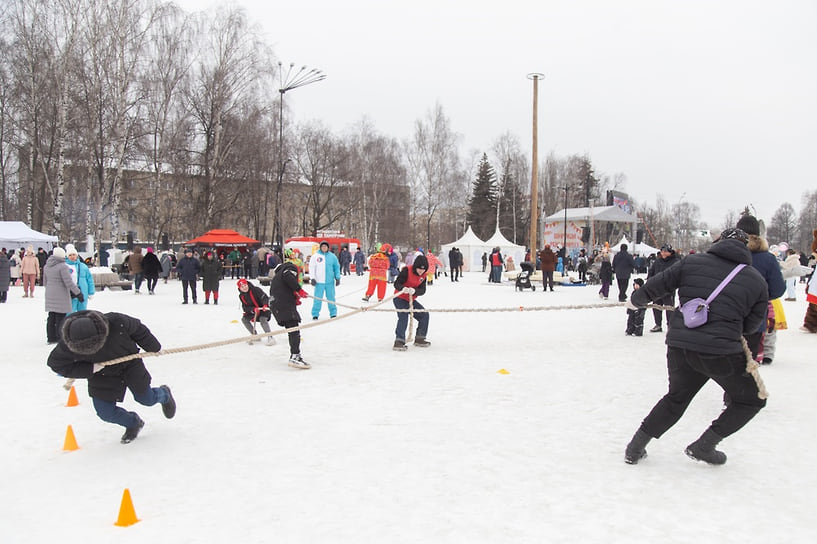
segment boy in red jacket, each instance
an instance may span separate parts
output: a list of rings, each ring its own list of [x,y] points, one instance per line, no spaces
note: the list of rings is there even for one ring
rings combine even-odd
[[[424,307],[415,298],[422,295],[426,292],[426,276],[428,269],[428,261],[424,255],[419,254],[414,260],[411,266],[404,267],[400,272],[394,283],[396,293],[401,293],[393,299],[393,304],[398,311],[396,328],[395,333],[396,337],[393,347],[394,351],[406,351],[407,347],[405,342],[409,313],[401,310],[408,310],[411,302],[414,309],[420,311],[414,314],[418,324],[414,345],[420,347],[429,347],[430,343],[426,338],[429,322],[428,312],[423,311]]]

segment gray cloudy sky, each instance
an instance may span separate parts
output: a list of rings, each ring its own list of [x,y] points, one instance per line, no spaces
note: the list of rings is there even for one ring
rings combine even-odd
[[[485,152],[502,133],[515,134],[529,156],[531,151],[532,82],[525,75],[533,71],[546,74],[539,86],[539,156],[589,153],[598,173],[627,175],[625,190],[640,202],[654,205],[659,195],[672,205],[683,199],[700,205],[703,220],[718,227],[727,211],[751,204],[766,221],[783,202],[790,202],[799,212],[803,191],[817,189],[813,163],[817,142],[817,1],[689,0],[562,0],[483,2],[416,0],[407,3],[369,0],[282,2],[239,0],[282,62],[319,68],[328,75],[325,81],[287,93],[287,104],[298,121],[318,119],[340,134],[366,116],[378,132],[403,139],[411,136],[415,122],[439,101],[462,141],[463,157],[473,148]],[[181,0],[185,10],[200,9],[201,2]]]

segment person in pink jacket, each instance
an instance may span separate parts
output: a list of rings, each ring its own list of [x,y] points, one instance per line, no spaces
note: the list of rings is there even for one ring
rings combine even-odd
[[[34,288],[40,275],[40,266],[39,261],[35,254],[32,246],[28,246],[22,259],[21,264],[21,269],[24,291],[23,298],[33,298]]]

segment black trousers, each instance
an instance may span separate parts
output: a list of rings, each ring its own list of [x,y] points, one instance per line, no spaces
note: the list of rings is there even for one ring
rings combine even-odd
[[[61,337],[60,332],[62,322],[66,315],[66,313],[48,312],[46,333],[47,331],[47,343],[54,343],[59,341]]]
[[[300,330],[296,330],[288,332],[288,338],[290,349],[290,354],[296,354],[300,353]],[[290,321],[278,322],[279,325],[287,329],[291,328],[298,327],[299,322],[295,320],[288,320]]]
[[[183,299],[186,303],[188,300],[188,287],[192,294],[192,299],[195,303],[197,300],[197,284],[196,280],[181,280],[183,288]]]
[[[675,300],[674,295],[667,295],[667,296],[655,299],[653,304],[668,306],[674,306]],[[662,310],[654,308],[652,308],[655,325],[660,326],[662,325]],[[668,325],[669,323],[671,310],[666,310],[666,321]]]
[[[744,353],[721,355],[702,353],[668,346],[667,353],[667,362],[669,378],[669,391],[654,407],[642,423],[641,428],[645,433],[654,438],[659,438],[679,420],[699,390],[711,379],[718,383],[729,396],[731,401],[728,405],[712,423],[711,428],[717,435],[724,438],[738,431],[756,415],[766,404],[766,400],[758,398],[758,387],[753,377],[746,372],[746,357]]]
[[[627,298],[627,288],[631,277],[621,277],[617,276],[616,278],[619,291],[619,302],[626,302]]]

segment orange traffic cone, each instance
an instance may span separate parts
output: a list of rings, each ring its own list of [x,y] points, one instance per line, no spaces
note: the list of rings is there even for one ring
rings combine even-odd
[[[74,386],[71,386],[66,406],[71,407],[78,406],[79,404],[76,392]]]
[[[79,449],[73,430],[71,425],[68,425],[66,432],[64,443],[63,451],[73,451]]]
[[[126,527],[134,524],[140,521],[136,516],[129,489],[126,488],[123,493],[119,514],[115,525],[117,526]]]

